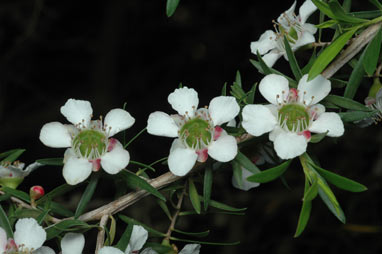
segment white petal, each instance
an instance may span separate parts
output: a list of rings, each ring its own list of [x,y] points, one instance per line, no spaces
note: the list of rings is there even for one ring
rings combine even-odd
[[[141,254],[158,254],[156,251],[151,248],[145,248],[144,250],[139,253]],[[125,254],[127,254],[126,252]]]
[[[238,148],[236,140],[233,136],[227,135],[225,131],[223,131],[220,137],[215,141],[213,141],[209,144],[208,149],[208,154],[213,158],[218,161],[222,162],[226,162],[230,161],[236,157]]]
[[[331,112],[325,112],[327,113],[322,113],[318,118],[318,119],[314,121],[309,129],[311,132],[320,133],[324,133],[328,130],[327,136],[334,137],[338,137],[343,135],[344,131],[344,126],[342,121],[340,117],[337,113]]]
[[[114,247],[106,246],[102,247],[99,251],[98,254],[125,254],[122,251]]]
[[[141,226],[137,225],[134,225],[133,227],[133,231],[132,231],[129,243],[132,252],[133,251],[139,251],[143,246],[147,240],[148,236],[148,231]]]
[[[254,174],[243,167],[241,167],[242,171],[242,186],[240,186],[237,182],[235,177],[233,175],[232,178],[232,184],[235,188],[240,189],[246,191],[250,190],[251,189],[259,186],[260,184],[261,183],[251,182],[246,179],[246,178]]]
[[[75,185],[83,181],[88,178],[92,171],[92,163],[90,163],[87,159],[70,156],[66,161],[64,166],[63,169],[63,176],[68,184],[73,185]]]
[[[263,105],[254,104],[256,105],[247,105],[243,108],[242,115],[243,119],[242,124],[243,128],[250,134],[255,136],[259,136],[265,133],[273,130],[277,124],[276,117],[272,113],[270,109]]]
[[[271,50],[276,47],[276,45],[275,40],[277,35],[271,30],[266,30],[260,37],[258,41],[251,42],[250,46],[252,54],[257,54],[257,50],[260,54],[261,55],[263,55],[267,53]]]
[[[162,112],[157,111],[150,114],[148,119],[147,126],[147,131],[149,134],[168,137],[177,137],[179,128],[173,118],[167,114],[163,112]]]
[[[128,112],[122,109],[118,108],[109,111],[105,117],[104,124],[104,126],[109,136],[109,137],[114,135],[119,132],[125,130],[129,128],[134,124],[135,120]]]
[[[315,42],[315,38],[314,35],[306,31],[305,31],[301,34],[300,38],[297,41],[292,47],[292,50],[295,51],[299,48],[308,44]]]
[[[0,253],[6,252],[5,251],[7,243],[7,237],[6,233],[4,229],[0,227]]]
[[[284,12],[278,17],[277,22],[280,24],[285,28],[291,27],[290,26],[290,20],[295,20],[294,12],[296,5],[296,1],[294,1],[294,2],[290,8],[286,11]]]
[[[128,151],[124,149],[122,145],[117,141],[117,143],[113,149],[109,152],[106,152],[101,158],[101,165],[102,167],[107,173],[112,174],[116,174],[121,171],[121,170],[127,166],[130,160],[130,156]]]
[[[317,32],[318,29],[317,28],[315,25],[309,23],[305,23],[304,25],[303,23],[303,31],[307,33],[309,33],[313,35]]]
[[[306,73],[300,80],[298,85],[299,97],[299,101],[307,105],[311,105],[316,104],[328,95],[331,89],[331,82],[327,79],[320,75],[308,82],[307,80],[308,76]]]
[[[83,127],[88,127],[90,123],[91,117],[91,116],[93,112],[91,105],[89,101],[70,99],[65,103],[65,105],[61,107],[60,112],[65,116],[67,120],[75,125],[80,124],[85,126]]]
[[[212,99],[209,105],[209,112],[214,124],[214,126],[223,124],[224,123],[228,122],[235,118],[238,114],[240,110],[240,108],[234,97],[230,96],[220,96]]]
[[[49,147],[57,148],[61,148],[70,147],[71,145],[72,139],[70,134],[66,126],[58,122],[50,122],[52,123],[48,123],[43,126],[40,132],[40,136],[39,137],[41,142],[45,145]]]
[[[36,249],[40,248],[45,241],[46,239],[46,233],[44,229],[39,225],[35,219],[31,218],[22,218],[24,219],[20,219],[16,222],[14,235],[14,239],[17,245],[24,245],[26,248],[31,249]]]
[[[188,115],[192,117],[194,113],[198,106],[199,101],[197,92],[192,88],[184,87],[176,89],[175,90],[175,91],[168,96],[168,101],[174,110],[175,110],[181,115],[185,115],[188,111]]]
[[[259,88],[259,90],[263,97],[272,104],[276,105],[284,99],[287,98],[289,91],[289,85],[288,80],[284,77],[280,75],[274,74],[270,74],[266,76],[260,81]]]
[[[284,132],[284,131],[281,127],[280,128],[278,124],[269,134],[269,140],[273,142],[274,142],[274,141],[279,134]]]
[[[168,165],[171,172],[175,175],[179,176],[183,176],[185,175],[192,169],[196,162],[198,156],[197,155],[195,151],[186,147],[182,145],[180,140],[176,138],[173,142],[168,159]]]
[[[186,245],[185,245],[183,249],[178,253],[180,254],[199,254],[201,246],[202,245],[196,244],[188,244]]]
[[[301,23],[303,23],[304,24],[308,18],[313,12],[317,10],[317,8],[313,3],[311,0],[307,0],[300,6],[299,11],[299,15],[301,19]]]
[[[302,135],[299,135],[295,133],[287,132],[283,131],[285,132],[279,134],[276,138],[274,142],[274,148],[278,156],[282,159],[289,159],[294,158],[302,154],[306,151],[307,146],[307,142],[306,138]]]
[[[284,53],[278,50],[273,50],[269,52],[262,57],[263,60],[268,67],[272,67],[276,62],[283,54]]]
[[[85,239],[82,233],[68,233],[62,238],[61,243],[62,254],[81,254],[83,250],[85,243]]]
[[[54,250],[49,247],[45,246],[43,246],[41,247],[35,251],[31,252],[34,254],[55,254]]]

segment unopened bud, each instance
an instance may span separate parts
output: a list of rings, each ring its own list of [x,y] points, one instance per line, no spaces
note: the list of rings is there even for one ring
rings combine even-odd
[[[43,187],[41,186],[36,185],[36,186],[31,187],[30,190],[30,196],[31,200],[36,200],[42,197],[45,193]]]

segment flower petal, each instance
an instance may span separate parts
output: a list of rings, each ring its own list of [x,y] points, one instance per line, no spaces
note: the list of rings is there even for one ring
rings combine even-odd
[[[198,156],[196,152],[195,151],[184,146],[179,139],[175,139],[172,144],[170,151],[170,153],[168,159],[168,165],[171,172],[175,175],[179,176],[183,176],[187,174],[192,168],[195,164]]]
[[[85,243],[85,239],[83,234],[79,233],[66,233],[64,237],[62,238],[61,243],[62,254],[81,254],[83,250]]]
[[[41,247],[35,251],[31,252],[34,254],[55,254],[54,250],[49,247],[45,246],[43,246]]]
[[[199,254],[201,246],[200,244],[189,244],[185,245],[183,249],[178,253],[180,254]]]
[[[173,109],[177,111],[180,115],[186,115],[186,111],[191,118],[198,106],[199,101],[197,92],[192,88],[184,87],[176,89],[175,89],[175,91],[168,96],[168,101],[171,105]]]
[[[138,225],[134,225],[133,228],[130,239],[129,244],[131,251],[131,252],[138,251],[141,249],[147,240],[148,236],[148,231],[144,228],[143,227]]]
[[[309,23],[305,23],[304,25],[303,23],[303,31],[307,33],[309,33],[313,35],[317,32],[318,29],[317,28],[315,25]]]
[[[315,38],[313,34],[308,32],[309,31],[303,31],[303,32],[299,38],[296,42],[292,47],[292,50],[295,51],[299,48],[308,44],[315,42]]]
[[[7,237],[6,233],[4,229],[0,227],[0,253],[4,253],[6,249],[7,241]]]
[[[222,162],[226,162],[230,161],[236,157],[238,148],[236,140],[233,136],[229,135],[224,131],[223,131],[221,135],[216,141],[212,141],[208,147],[208,154],[213,158],[218,161]]]
[[[91,118],[93,111],[91,105],[89,101],[81,100],[69,99],[65,104],[65,105],[61,107],[60,112],[65,116],[67,120],[75,125],[81,124],[81,126],[88,127],[90,123]]]
[[[146,248],[141,252],[139,253],[141,254],[158,254],[156,251],[151,248]],[[125,254],[129,254],[127,253],[125,252]]]
[[[39,225],[35,219],[31,218],[22,218],[24,219],[19,219],[16,223],[15,227],[14,238],[15,241],[18,246],[22,245],[26,248],[31,249],[36,249],[40,248],[45,241],[46,239],[46,233],[44,229]]]
[[[114,247],[106,246],[102,247],[99,251],[98,254],[125,254],[122,251]]]
[[[263,105],[256,104],[254,105],[247,105],[243,108],[242,115],[243,119],[242,124],[243,128],[250,134],[255,136],[259,136],[265,133],[273,130],[277,124],[276,116],[274,116],[269,108]]]
[[[134,124],[135,120],[128,112],[122,109],[118,108],[109,111],[105,117],[104,123],[104,127],[109,136],[109,137],[114,135],[119,132],[125,130],[129,128]]]
[[[254,174],[243,167],[241,167],[242,171],[242,186],[240,186],[237,182],[235,177],[233,175],[232,178],[232,185],[236,188],[242,190],[247,191],[251,189],[259,186],[260,184],[261,183],[251,182],[246,179],[246,178]]]
[[[281,127],[280,128],[278,124],[270,133],[269,131],[269,140],[273,142],[280,133],[284,132],[284,131]]]
[[[299,15],[301,19],[301,23],[304,24],[309,17],[313,12],[317,10],[316,4],[315,6],[311,0],[307,0],[300,6],[299,11]]]
[[[327,113],[322,113],[318,118],[318,119],[314,121],[309,129],[311,132],[320,133],[324,133],[328,130],[327,136],[334,137],[338,137],[343,135],[344,131],[344,126],[342,121],[340,117],[337,113],[331,112],[325,112]]]
[[[277,136],[274,141],[274,148],[278,156],[282,159],[289,159],[294,158],[302,154],[306,151],[307,147],[307,142],[306,138],[302,135],[299,135],[295,133],[289,132],[285,132],[285,131],[277,135]]]
[[[90,162],[86,159],[82,158],[78,158],[74,156],[69,156],[71,157],[68,157],[63,168],[63,176],[68,184],[73,185],[75,185],[83,181],[88,178],[92,171],[92,163]]]
[[[110,152],[106,152],[101,158],[101,165],[104,170],[108,173],[111,174],[116,174],[121,171],[121,170],[127,166],[130,160],[130,156],[128,151],[124,149],[122,145],[117,141],[116,145],[114,147]]]
[[[277,22],[283,26],[284,28],[288,28],[292,25],[291,24],[290,20],[295,20],[294,12],[296,5],[296,1],[294,1],[294,2],[290,8],[286,11],[284,12],[278,17]]]
[[[238,114],[240,110],[240,108],[235,98],[231,96],[220,96],[212,99],[209,105],[209,112],[214,124],[214,126],[223,124],[224,123],[228,122],[235,118]]]
[[[39,137],[41,142],[45,145],[49,147],[57,148],[61,148],[70,147],[71,145],[72,139],[70,134],[66,126],[58,122],[50,122],[52,123],[48,123],[43,126],[40,132],[40,136]]]
[[[331,89],[331,82],[327,79],[322,76],[323,75],[319,75],[311,81],[307,81],[309,75],[305,74],[300,80],[298,86],[299,96],[299,100],[300,102],[305,104],[306,105],[311,105],[316,104],[328,95]]]
[[[272,104],[277,105],[285,99],[287,98],[289,91],[289,85],[288,80],[284,77],[280,75],[274,74],[270,74],[266,76],[260,81],[259,88],[259,90],[263,97]]]
[[[276,62],[283,54],[285,52],[282,52],[278,50],[273,50],[269,52],[262,57],[263,60],[268,67],[272,67]]]
[[[157,111],[150,114],[148,119],[147,126],[147,131],[149,134],[168,137],[177,137],[179,128],[173,118],[167,114],[163,112],[162,112]]]
[[[260,37],[258,41],[251,42],[250,46],[252,54],[257,54],[257,50],[260,54],[261,55],[263,55],[267,53],[271,50],[275,48],[276,46],[275,40],[277,35],[276,35],[274,31],[270,30],[266,30]]]

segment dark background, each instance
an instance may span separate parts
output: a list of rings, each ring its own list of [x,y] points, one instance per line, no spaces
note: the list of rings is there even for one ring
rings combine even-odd
[[[43,146],[38,137],[42,124],[53,121],[67,122],[58,110],[70,98],[89,100],[92,104],[95,118],[127,103],[127,109],[137,121],[126,133],[129,139],[145,127],[148,115],[155,110],[173,112],[167,102],[167,96],[181,83],[199,91],[200,106],[207,105],[213,97],[219,95],[224,83],[232,84],[236,74],[236,70],[240,70],[246,91],[262,77],[248,60],[255,57],[250,52],[250,42],[256,40],[267,29],[272,29],[271,20],[290,7],[293,1],[256,1],[182,0],[174,16],[170,18],[165,17],[165,0],[61,1],[43,0],[2,0],[0,7],[0,152],[15,148],[24,148],[28,150],[20,159],[28,164],[39,158],[61,157],[65,149],[53,149]],[[297,239],[293,239],[303,194],[303,173],[297,158],[285,175],[291,190],[287,190],[278,180],[247,192],[236,190],[231,185],[231,170],[226,170],[215,174],[213,198],[238,207],[248,207],[245,216],[213,215],[197,216],[179,220],[183,231],[203,231],[211,228],[210,236],[203,240],[223,242],[241,241],[240,245],[225,247],[203,245],[201,253],[381,253],[381,226],[382,134],[378,125],[364,129],[348,125],[344,136],[336,140],[327,139],[316,145],[310,145],[309,150],[320,159],[323,167],[365,184],[370,189],[363,193],[349,193],[332,187],[347,216],[348,225],[341,225],[320,200],[314,200],[311,219],[305,232]],[[128,148],[133,160],[148,163],[167,155],[172,139],[151,136],[145,133]],[[166,230],[168,223],[153,199],[149,197],[128,209],[126,213],[162,231]],[[60,167],[45,167],[35,172],[25,180],[23,187],[26,191],[32,184],[43,184],[47,191],[64,182]],[[100,182],[94,206],[107,202],[105,198],[112,196],[114,191],[107,187],[107,182]],[[291,76],[287,62],[280,58],[275,67]],[[74,208],[81,194],[75,191],[66,203]],[[370,7],[365,1],[353,1],[357,9],[366,9]],[[364,95],[371,80],[366,79],[361,88]],[[94,247],[89,235],[87,242],[88,254]],[[299,55],[303,65],[309,57],[309,53]],[[157,169],[161,173],[168,171],[164,165]],[[257,102],[263,102],[258,95]],[[312,18],[317,23],[317,15]]]

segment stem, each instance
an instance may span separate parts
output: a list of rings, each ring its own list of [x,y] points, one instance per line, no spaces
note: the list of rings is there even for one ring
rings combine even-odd
[[[104,215],[103,215],[100,221],[100,226],[99,224],[100,229],[97,236],[96,248],[95,253],[98,254],[100,249],[103,247],[105,235],[105,227],[107,223],[109,217],[110,216],[106,214]]]
[[[344,50],[342,52],[322,73],[323,76],[328,79],[332,77],[337,71],[349,61],[358,53],[362,50],[362,48],[370,42],[378,32],[382,25],[381,22],[370,26],[362,32],[359,36],[352,40],[349,46]]]
[[[175,224],[180,213],[183,200],[185,194],[186,186],[187,185],[185,185],[181,194],[179,198],[178,202],[176,206],[176,210],[173,216],[172,215],[171,223],[166,234],[166,236],[164,240],[162,240],[168,242],[170,239],[172,233],[175,228]]]
[[[146,131],[146,127],[143,129],[135,136],[123,147],[126,148],[136,139],[144,132]]]

